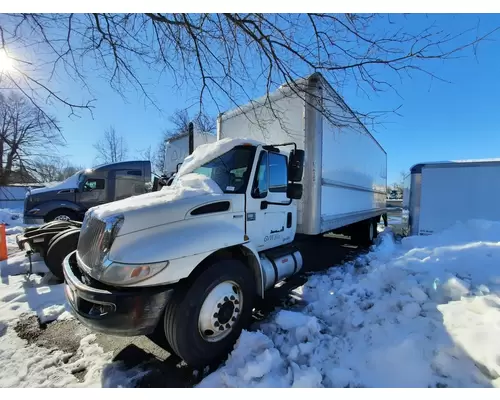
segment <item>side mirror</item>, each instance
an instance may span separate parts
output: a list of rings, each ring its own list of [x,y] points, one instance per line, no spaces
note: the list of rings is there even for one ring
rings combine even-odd
[[[287,198],[294,200],[299,200],[302,198],[303,192],[303,186],[302,184],[294,183],[289,183],[287,186]]]
[[[292,150],[289,157],[288,170],[288,180],[294,182],[299,182],[302,180],[304,167],[305,151],[297,149],[298,150]]]

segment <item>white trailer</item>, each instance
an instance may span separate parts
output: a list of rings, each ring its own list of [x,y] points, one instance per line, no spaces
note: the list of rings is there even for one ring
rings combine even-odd
[[[164,166],[164,175],[169,178],[176,173],[178,165],[182,163],[186,157],[194,151],[197,147],[201,145],[215,142],[217,138],[215,134],[208,132],[193,132],[193,136],[191,140],[190,133],[186,133],[167,139],[165,143]],[[192,139],[192,149],[190,149],[190,142]]]
[[[299,149],[305,150],[304,196],[298,204],[298,233],[314,235],[335,230],[339,232],[345,227],[354,223],[383,215],[386,211],[387,175],[387,153],[324,78],[319,74],[315,74],[307,79],[296,83],[305,87],[303,92],[285,86],[273,93],[230,112],[221,114],[218,119],[217,135],[218,139],[237,137],[246,137],[266,143],[275,143],[296,142]],[[313,105],[319,98],[328,110],[323,112]],[[347,125],[342,127],[335,126],[330,122],[334,119]]]
[[[457,223],[473,219],[500,220],[500,184],[498,180],[500,173],[500,159],[448,161],[420,163],[412,167],[405,180],[403,206],[403,222],[406,227],[406,233],[413,235],[431,235],[439,232]]]
[[[375,237],[377,223],[386,211],[386,153],[336,94],[319,73],[299,82],[310,97],[324,104],[336,117],[356,123],[339,129],[331,126],[321,113],[292,88],[284,87],[268,97],[272,101],[266,105],[261,99],[242,109],[219,116],[218,142],[200,146],[185,159],[171,185],[159,191],[94,208],[86,214],[80,234],[77,250],[70,253],[64,260],[67,299],[75,315],[81,322],[95,330],[116,335],[152,335],[190,365],[200,367],[214,363],[228,354],[242,330],[250,322],[256,299],[267,297],[268,290],[310,268],[296,233],[308,235],[312,244],[322,232],[345,230],[357,244],[370,245]]]

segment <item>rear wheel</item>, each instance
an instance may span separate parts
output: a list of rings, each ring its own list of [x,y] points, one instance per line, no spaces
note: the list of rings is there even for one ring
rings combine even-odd
[[[254,278],[250,270],[239,260],[221,260],[214,263],[202,273],[185,288],[180,287],[166,307],[164,323],[165,335],[173,351],[189,365],[193,367],[202,367],[222,361],[232,349],[242,330],[250,322],[256,290]]]
[[[62,264],[65,257],[77,248],[80,231],[79,229],[69,229],[64,231],[53,237],[49,244],[47,252],[44,258],[46,264],[48,268],[57,279],[64,280],[63,268]]]
[[[353,227],[353,231],[351,236],[351,240],[358,245],[363,246],[368,246],[372,245],[375,238],[377,234],[376,224],[374,219],[368,219],[370,220],[365,220],[358,223]]]
[[[378,224],[380,219],[381,218],[377,217],[373,219],[372,222],[374,226],[374,238],[375,240],[378,236]]]

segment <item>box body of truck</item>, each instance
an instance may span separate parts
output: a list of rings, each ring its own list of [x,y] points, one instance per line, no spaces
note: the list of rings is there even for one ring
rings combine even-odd
[[[387,164],[387,153],[324,78],[319,74],[314,74],[292,87],[283,87],[272,93],[237,109],[220,115],[218,119],[217,138],[245,137],[267,143],[295,142],[299,149],[306,150],[303,185],[305,190],[303,197],[298,203],[298,218],[297,233],[301,234],[314,235],[336,230],[351,224],[381,215],[386,212]]]
[[[500,174],[500,160],[477,160],[421,163],[412,167],[405,181],[403,208],[403,220],[410,235],[430,235],[446,229],[457,223],[475,219],[494,220],[500,220],[500,184],[497,179]]]

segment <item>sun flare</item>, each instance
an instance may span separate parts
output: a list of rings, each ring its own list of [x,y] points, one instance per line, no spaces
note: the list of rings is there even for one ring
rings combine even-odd
[[[10,72],[14,70],[14,59],[10,58],[6,51],[4,49],[0,49],[0,73],[5,73]]]

